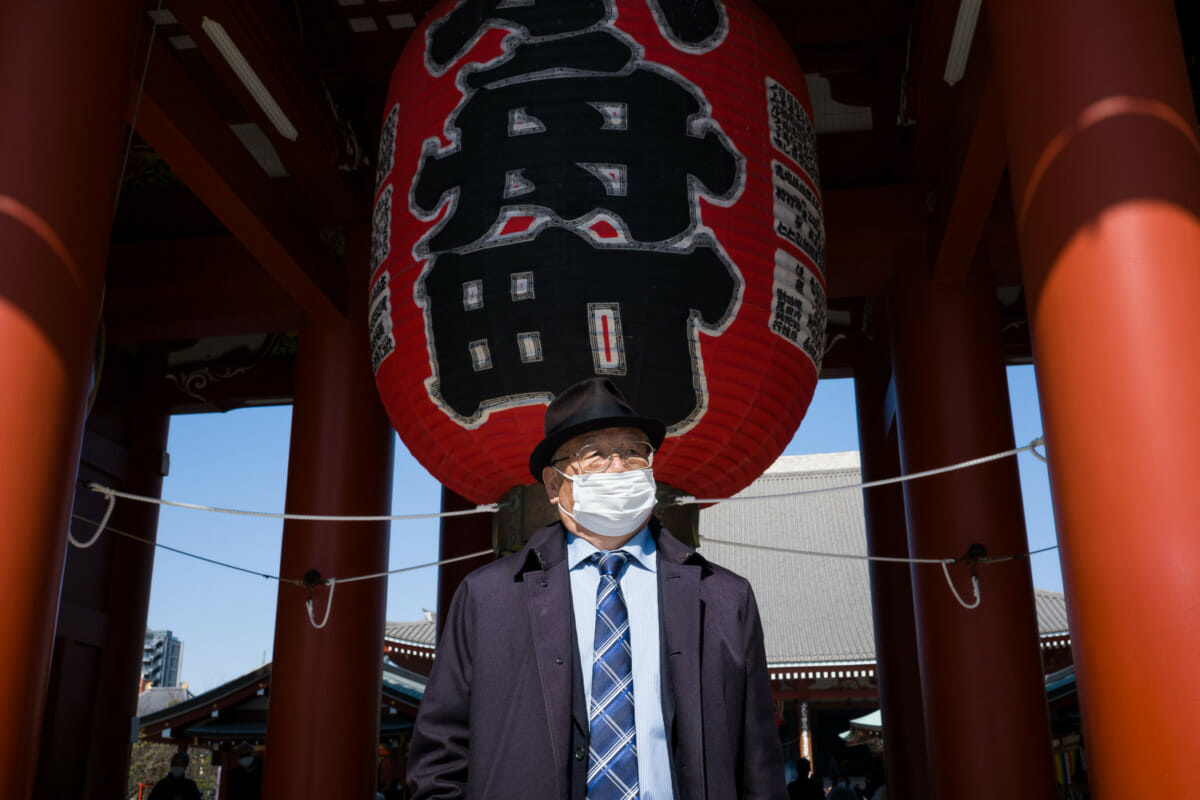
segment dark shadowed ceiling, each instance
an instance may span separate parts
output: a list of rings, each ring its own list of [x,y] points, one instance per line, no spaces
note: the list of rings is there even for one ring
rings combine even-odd
[[[346,243],[369,225],[374,159],[384,97],[394,64],[410,33],[434,4],[419,0],[146,0],[137,70],[146,76],[130,86],[135,132],[113,230],[105,311],[108,344],[167,351],[172,374],[166,383],[175,412],[200,411],[287,400],[299,316],[340,314],[347,300]],[[935,275],[952,280],[976,257],[986,258],[1002,287],[1019,285],[1014,227],[1004,172],[1004,143],[983,18],[979,20],[962,79],[950,86],[943,76],[960,5],[958,0],[764,0],[759,5],[791,44],[810,81],[826,215],[830,324],[852,340],[889,277],[896,252],[924,246]],[[280,134],[204,29],[206,19],[219,22],[297,130],[294,141]],[[1011,359],[1029,358],[1020,291],[1000,291]],[[850,358],[835,345],[827,358],[824,375],[847,374]],[[1190,67],[1196,70],[1194,37],[1188,44]],[[1197,15],[1184,1],[1180,18]]]

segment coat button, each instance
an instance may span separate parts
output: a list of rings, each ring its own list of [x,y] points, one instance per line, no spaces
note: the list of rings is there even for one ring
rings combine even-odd
[[[575,750],[575,756],[576,760],[581,761],[585,758],[586,753],[585,748],[581,747],[577,747]]]
[[[548,586],[548,582],[544,579],[543,578],[540,582],[540,586],[544,588]]]
[[[562,657],[556,657],[555,659],[555,663],[559,665],[563,664],[564,660]]]

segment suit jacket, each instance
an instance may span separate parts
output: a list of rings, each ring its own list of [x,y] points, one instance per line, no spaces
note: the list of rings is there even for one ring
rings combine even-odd
[[[588,722],[572,615],[564,529],[560,522],[537,531],[522,551],[472,572],[458,588],[450,606],[411,741],[407,776],[415,800],[462,798],[497,800],[583,800],[586,793]],[[787,800],[781,749],[774,717],[760,619],[751,588],[745,579],[709,562],[651,521],[657,545],[664,720],[671,752],[671,769],[678,800]]]

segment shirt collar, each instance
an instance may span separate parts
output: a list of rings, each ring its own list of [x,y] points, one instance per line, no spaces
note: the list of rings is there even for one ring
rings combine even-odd
[[[620,548],[631,555],[633,560],[652,573],[657,572],[656,544],[647,524]],[[585,563],[593,553],[600,552],[595,546],[573,533],[567,532],[567,552],[568,568],[573,570]]]

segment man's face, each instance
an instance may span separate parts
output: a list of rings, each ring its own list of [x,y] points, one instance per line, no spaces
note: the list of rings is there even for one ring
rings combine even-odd
[[[574,512],[572,481],[566,479],[559,471],[571,476],[581,474],[580,466],[575,457],[586,445],[598,445],[603,451],[625,443],[648,441],[647,435],[639,429],[628,427],[614,427],[601,429],[582,434],[569,440],[557,450],[549,466],[543,469],[543,480],[550,502],[569,512]],[[624,472],[628,468],[620,457],[616,455],[608,465],[606,472]],[[578,535],[580,531],[574,520],[565,515],[560,515],[567,529]]]

